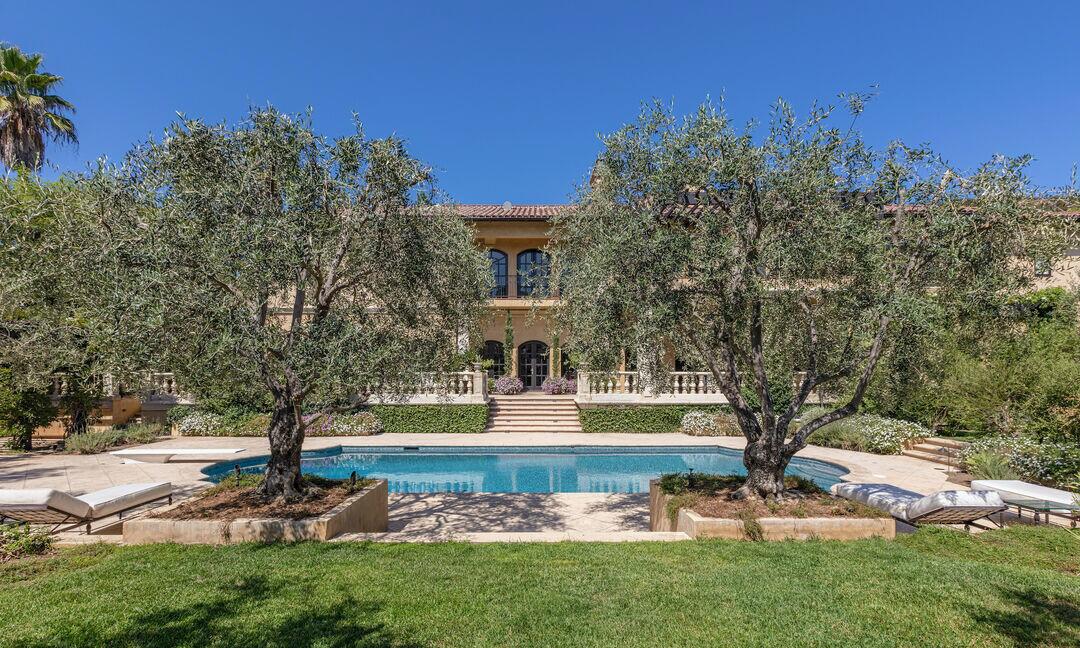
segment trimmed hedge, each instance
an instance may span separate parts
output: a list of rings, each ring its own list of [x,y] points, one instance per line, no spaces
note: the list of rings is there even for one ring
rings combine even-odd
[[[309,429],[308,436],[347,436],[373,434],[384,432],[423,433],[477,433],[485,431],[489,408],[485,405],[371,405],[366,412],[333,416],[331,425],[316,425]],[[269,414],[256,413],[220,415],[192,408],[172,414],[181,408],[173,408],[169,418],[181,436],[227,436],[262,437],[266,435],[270,420]],[[381,430],[367,423],[366,430],[349,429],[364,424],[363,418],[373,416],[381,423]]]
[[[726,406],[678,405],[658,405],[656,406],[604,406],[593,408],[581,409],[579,413],[582,431],[591,433],[680,433],[682,419],[689,411],[699,411],[711,413],[726,413],[730,411]]]
[[[385,433],[479,433],[484,431],[488,417],[488,405],[372,405],[369,410],[382,421]]]

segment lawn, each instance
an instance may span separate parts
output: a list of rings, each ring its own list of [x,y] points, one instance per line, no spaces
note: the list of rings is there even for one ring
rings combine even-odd
[[[351,544],[249,545],[217,548],[172,546],[86,547],[0,566],[0,643],[13,646],[500,646],[985,646],[1080,646],[1080,538],[1062,529],[1019,527],[974,537],[947,530],[927,529],[894,541],[780,543],[706,542],[614,544],[408,545]]]

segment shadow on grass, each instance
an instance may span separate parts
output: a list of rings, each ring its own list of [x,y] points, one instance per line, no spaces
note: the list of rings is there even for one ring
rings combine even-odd
[[[1054,597],[1029,589],[999,590],[1000,599],[1013,609],[1006,610],[979,608],[970,615],[979,624],[992,629],[1001,635],[1010,639],[1018,646],[1080,646],[1080,600],[1070,600]]]
[[[51,646],[126,646],[153,647],[176,646],[263,646],[277,648],[297,648],[303,646],[326,648],[352,647],[379,648],[389,647],[412,648],[423,644],[396,637],[382,622],[375,620],[380,609],[376,604],[359,602],[347,594],[342,600],[329,604],[314,600],[295,606],[283,596],[286,585],[271,585],[265,577],[257,576],[232,585],[206,591],[199,602],[182,606],[165,604],[147,613],[123,620],[122,626],[98,618],[93,625],[77,625],[46,640],[16,642],[12,645],[28,648]],[[259,614],[263,605],[271,614]]]

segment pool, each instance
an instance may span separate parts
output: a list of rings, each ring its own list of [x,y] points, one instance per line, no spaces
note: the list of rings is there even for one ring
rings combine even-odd
[[[741,451],[717,447],[685,446],[642,447],[588,446],[378,447],[339,446],[302,454],[303,473],[338,479],[348,478],[353,471],[362,476],[387,479],[390,493],[468,492],[513,493],[598,492],[605,493],[647,493],[649,480],[664,473],[693,471],[701,473],[744,474]],[[790,464],[787,474],[805,477],[827,489],[849,471],[838,465],[797,456]],[[239,466],[244,473],[259,473],[265,468],[266,456],[214,464],[202,470],[211,481],[218,481]]]

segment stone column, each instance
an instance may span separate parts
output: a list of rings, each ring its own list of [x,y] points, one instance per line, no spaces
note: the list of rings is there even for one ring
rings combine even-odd
[[[590,392],[589,383],[590,378],[587,369],[587,364],[583,363],[577,367],[577,391],[576,400],[581,401],[591,400],[591,396]]]
[[[650,398],[655,397],[657,391],[657,354],[651,346],[643,346],[638,349],[637,357],[639,389],[638,390],[641,396],[645,398]]]
[[[484,402],[488,401],[487,382],[487,371],[483,367],[481,363],[473,363],[472,368],[472,395]]]

